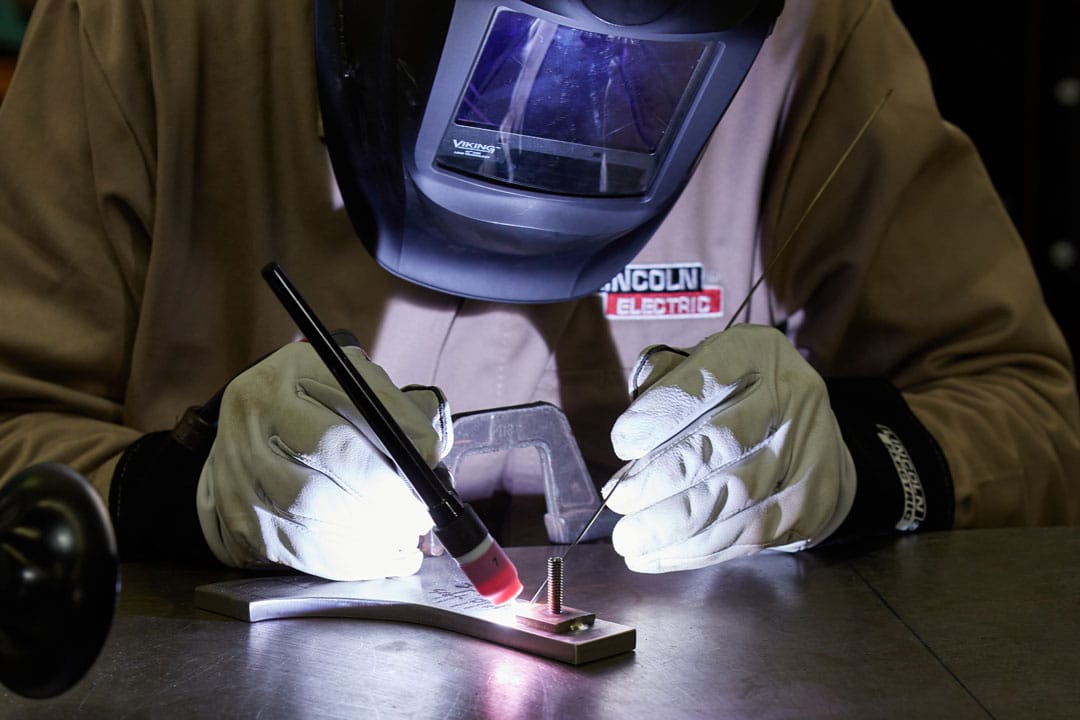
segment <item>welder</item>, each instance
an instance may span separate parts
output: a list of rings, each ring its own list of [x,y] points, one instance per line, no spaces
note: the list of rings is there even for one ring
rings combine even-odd
[[[41,459],[63,462],[89,477],[108,502],[124,558],[202,557],[241,567],[282,565],[334,579],[409,575],[422,562],[416,540],[432,523],[367,426],[263,284],[258,269],[274,259],[284,266],[328,324],[354,333],[346,353],[431,466],[454,442],[448,400],[460,411],[549,400],[566,412],[590,469],[620,515],[612,541],[630,568],[648,573],[694,568],[767,549],[792,551],[847,539],[966,527],[1073,523],[1080,520],[1080,423],[1071,356],[1044,303],[1026,252],[968,139],[938,114],[924,63],[886,0],[500,0],[368,0],[133,2],[38,0],[0,120],[0,468],[4,478]]]

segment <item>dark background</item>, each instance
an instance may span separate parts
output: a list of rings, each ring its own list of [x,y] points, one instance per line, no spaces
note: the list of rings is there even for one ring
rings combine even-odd
[[[994,3],[983,0],[894,0],[894,4],[927,61],[943,116],[970,134],[982,155],[993,180],[1026,243],[1042,283],[1046,300],[1069,340],[1075,356],[1080,357],[1080,318],[1075,309],[1080,268],[1080,67],[1080,0],[1004,0]],[[14,59],[0,57],[0,98]],[[34,0],[0,0],[27,10]]]
[[[927,60],[942,115],[972,136],[995,184],[1026,243],[1041,280],[1047,301],[1069,340],[1075,356],[1080,356],[1080,321],[1076,307],[1080,277],[1080,72],[1080,0],[1005,0],[997,3],[969,0],[894,0],[894,5]]]

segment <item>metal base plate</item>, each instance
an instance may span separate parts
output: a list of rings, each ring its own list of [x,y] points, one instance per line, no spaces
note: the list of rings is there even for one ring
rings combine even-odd
[[[516,616],[531,604],[521,599],[497,608],[479,595],[448,556],[425,558],[421,572],[411,577],[355,582],[335,582],[304,575],[282,575],[229,581],[196,587],[195,600],[198,607],[250,622],[283,618],[326,617],[361,618],[419,624],[448,630],[574,665],[590,662],[633,650],[637,641],[635,628],[596,619],[591,626],[567,632],[553,632],[520,624]]]

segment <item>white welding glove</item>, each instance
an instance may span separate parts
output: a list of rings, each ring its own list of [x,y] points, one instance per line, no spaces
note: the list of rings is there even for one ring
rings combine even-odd
[[[602,490],[606,498],[621,475],[622,479],[609,500],[609,508],[623,515],[613,530],[613,544],[631,570],[654,573],[703,567],[767,548],[796,551],[818,544],[838,528],[851,507],[855,489],[855,469],[830,406],[825,383],[781,333],[771,327],[742,325],[709,337],[690,352],[655,345],[643,351],[629,381],[635,400],[615,423],[611,435],[615,452],[628,463]]]
[[[219,560],[234,567],[286,566],[331,580],[356,580],[408,575],[418,571],[422,558],[417,539],[433,527],[427,511],[385,453],[378,439],[309,344],[300,341],[285,346],[236,377],[227,387],[222,399],[218,432],[199,481],[197,506],[204,537]],[[434,388],[416,387],[399,390],[380,367],[370,362],[358,348],[344,348],[345,353],[432,467],[451,448],[452,432],[449,410],[441,393]]]

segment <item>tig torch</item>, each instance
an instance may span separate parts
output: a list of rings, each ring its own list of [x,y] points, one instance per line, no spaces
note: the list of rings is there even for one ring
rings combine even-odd
[[[516,599],[523,589],[515,567],[470,506],[462,501],[454,490],[449,472],[440,464],[433,471],[422,458],[414,445],[322,324],[277,263],[271,262],[263,268],[262,275],[306,338],[367,422],[399,470],[425,504],[434,524],[435,534],[480,595],[497,606]]]

